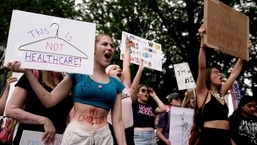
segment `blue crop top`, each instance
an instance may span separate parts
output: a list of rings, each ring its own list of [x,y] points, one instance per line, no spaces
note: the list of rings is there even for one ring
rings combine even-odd
[[[203,122],[207,121],[220,120],[228,120],[228,113],[229,111],[227,106],[225,102],[225,104],[221,104],[215,97],[211,95],[211,97],[210,101],[205,104],[203,112],[203,118],[202,116]],[[200,110],[202,109],[201,107]]]
[[[102,108],[108,111],[110,110],[110,109],[113,105],[116,99],[117,94],[120,94],[124,88],[124,86],[120,81],[113,77],[110,77],[110,81],[106,84],[99,83],[92,80],[89,76],[90,75],[78,74],[74,74],[68,73],[69,76],[73,82],[73,98],[74,102],[78,102],[84,104],[90,105]]]

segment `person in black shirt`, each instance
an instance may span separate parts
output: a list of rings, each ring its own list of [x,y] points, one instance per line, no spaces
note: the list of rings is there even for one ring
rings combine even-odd
[[[239,145],[257,145],[257,118],[254,114],[255,112],[256,102],[255,102],[253,97],[248,95],[246,95],[242,97],[238,105],[238,107],[229,118],[229,128],[232,140],[234,144]]]
[[[18,129],[13,141],[13,145],[19,145],[23,130],[27,130],[45,132],[45,133],[49,132],[53,134],[57,133],[59,134],[63,134],[67,124],[66,124],[69,112],[73,105],[73,101],[71,96],[67,97],[55,106],[48,108],[45,107],[38,98],[33,91],[27,78],[24,74],[19,80],[15,86],[15,88],[11,97],[7,104],[6,112],[6,116],[20,122]],[[62,74],[59,72],[46,71],[42,71],[32,70],[38,72],[37,74],[38,80],[47,91],[52,91],[55,87],[63,78]],[[45,143],[49,143],[54,140],[52,140],[45,134],[42,138]]]

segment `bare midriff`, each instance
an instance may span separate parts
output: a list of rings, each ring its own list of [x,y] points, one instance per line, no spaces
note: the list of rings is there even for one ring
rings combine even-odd
[[[137,131],[152,131],[155,130],[151,127],[135,127],[134,130]]]
[[[74,103],[74,119],[80,124],[86,128],[90,130],[95,131],[107,125],[107,119],[108,111],[104,109],[97,107],[89,105],[78,103]]]
[[[212,128],[221,129],[228,130],[229,128],[229,122],[225,120],[215,120],[213,121],[207,121],[204,123],[204,127],[208,128]]]

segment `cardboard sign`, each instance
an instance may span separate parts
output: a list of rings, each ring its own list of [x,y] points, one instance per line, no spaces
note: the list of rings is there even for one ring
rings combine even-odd
[[[96,24],[50,16],[39,14],[31,13],[17,10],[13,10],[12,16],[6,52],[5,59],[5,63],[11,62],[15,60],[21,61],[21,67],[33,69],[46,70],[56,71],[61,72],[67,72],[87,74],[92,74],[93,72],[94,49],[95,39],[95,30]]]
[[[249,60],[249,49],[248,51],[247,46],[249,39],[249,17],[237,11],[221,2],[217,0],[205,0],[204,3],[204,24],[206,27],[207,33],[204,37],[204,43],[208,46],[212,48],[218,49],[218,50],[236,57],[239,57],[245,60]]]
[[[178,64],[174,64],[174,69],[177,82],[178,88],[179,90],[192,89],[196,87],[195,82],[190,69],[188,63],[180,63]]]
[[[126,36],[132,40],[132,45],[130,49],[131,51],[131,60],[130,62],[135,64],[140,65],[142,59],[144,62],[144,66],[148,68],[154,69],[160,71],[162,71],[162,62],[163,54],[161,48],[161,44],[156,43],[139,37],[128,33],[126,32],[122,32],[121,48],[120,59],[122,59],[123,61],[125,49],[125,44]]]
[[[24,130],[22,136],[21,135],[20,145],[45,145],[43,141],[41,140],[44,133],[45,132],[40,132],[34,131]],[[55,137],[54,142],[49,144],[50,145],[61,145],[62,141],[62,139],[63,135],[61,134],[55,134]]]
[[[172,145],[188,145],[189,143],[190,132],[193,125],[193,119],[194,109],[185,108],[175,107],[171,107],[170,111],[170,124],[169,139]]]

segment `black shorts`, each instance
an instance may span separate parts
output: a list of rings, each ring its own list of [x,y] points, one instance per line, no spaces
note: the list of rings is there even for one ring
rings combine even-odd
[[[229,130],[220,129],[212,128],[205,128],[205,127],[201,129],[201,135],[199,143],[199,145],[232,145],[230,137]]]

